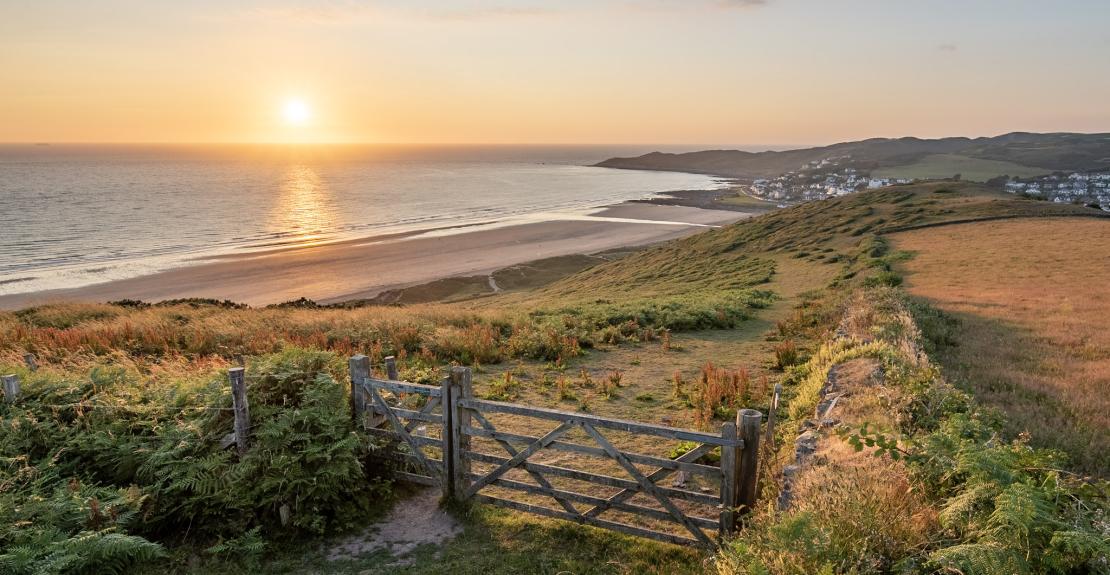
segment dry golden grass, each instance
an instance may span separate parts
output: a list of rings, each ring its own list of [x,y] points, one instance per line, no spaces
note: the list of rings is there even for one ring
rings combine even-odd
[[[1010,432],[1028,431],[1037,445],[1066,450],[1080,469],[1104,475],[1110,472],[1110,293],[1110,222],[1078,218],[989,222],[910,231],[892,236],[896,248],[913,251],[917,256],[904,264],[909,292],[924,297],[961,319],[955,347],[940,352],[939,358],[954,379],[970,387],[979,399],[1006,412]]]

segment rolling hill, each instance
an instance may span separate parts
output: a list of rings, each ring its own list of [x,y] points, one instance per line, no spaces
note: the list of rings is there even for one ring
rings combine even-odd
[[[1110,168],[1110,134],[1051,133],[1045,134],[1016,132],[999,136],[977,138],[955,137],[937,139],[903,138],[877,138],[818,147],[781,151],[749,152],[737,150],[711,150],[677,154],[656,152],[630,158],[613,158],[602,161],[596,166],[630,169],[677,171],[710,174],[743,179],[770,178],[795,170],[808,163],[834,158],[841,159],[840,164],[868,172],[881,169],[897,175],[896,167],[913,165],[931,156],[946,155],[952,157],[1012,163],[1033,174],[1057,171],[1092,170]]]

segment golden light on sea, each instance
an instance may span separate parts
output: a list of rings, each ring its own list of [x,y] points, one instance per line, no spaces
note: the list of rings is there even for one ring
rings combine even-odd
[[[270,215],[270,230],[287,234],[285,241],[297,245],[309,245],[327,240],[336,223],[337,209],[330,191],[323,180],[311,167],[304,165],[290,165],[280,183],[280,194]]]

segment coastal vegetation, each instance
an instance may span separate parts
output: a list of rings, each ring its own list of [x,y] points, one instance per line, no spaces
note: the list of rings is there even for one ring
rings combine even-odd
[[[157,303],[58,304],[0,313],[0,371],[21,377],[21,401],[0,407],[0,573],[268,571],[272,572],[493,573],[538,572],[615,573],[1061,573],[1108,572],[1107,485],[1099,452],[1068,444],[1066,420],[1043,433],[1021,419],[1037,410],[1022,395],[1027,379],[999,388],[1001,356],[974,370],[964,368],[972,357],[991,358],[987,337],[972,318],[981,308],[952,309],[936,258],[951,256],[957,228],[988,250],[965,253],[969,302],[996,303],[984,287],[994,261],[1012,263],[1034,251],[992,243],[988,225],[1064,227],[1088,239],[1101,211],[1018,198],[969,183],[940,182],[893,187],[781,210],[727,227],[591,263],[510,291],[444,303],[318,305],[306,300],[265,308],[198,300]],[[455,510],[464,532],[438,549],[417,549],[399,565],[382,555],[329,563],[318,548],[328,537],[368,525],[407,490],[392,479],[382,446],[356,431],[347,412],[346,357],[367,354],[378,370],[385,355],[396,355],[402,379],[432,383],[452,364],[474,366],[476,392],[483,397],[712,430],[746,406],[768,411],[772,385],[785,387],[776,439],[763,464],[763,502],[715,556],[570,524],[480,507]],[[1066,390],[1072,370],[1100,365],[1097,309],[1053,307],[1063,318],[1081,313],[1084,320],[1009,340],[1033,357],[1079,324],[1091,332],[1052,371],[1020,366],[1043,388]],[[242,457],[220,446],[232,426],[227,368],[244,363],[256,442]],[[793,473],[790,507],[775,505],[801,433],[816,437],[817,462]],[[846,394],[837,422],[812,421],[832,370]],[[1059,292],[1048,291],[1003,319],[1026,323]],[[1071,417],[1097,431],[1099,413],[1072,406],[1044,417]],[[1091,250],[1059,264],[1064,273],[1098,257],[1105,242],[1090,241]],[[25,352],[37,356],[36,371],[24,364]]]

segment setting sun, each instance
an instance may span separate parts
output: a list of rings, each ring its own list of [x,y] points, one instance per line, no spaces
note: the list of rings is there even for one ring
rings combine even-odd
[[[287,123],[294,125],[303,125],[311,118],[311,111],[307,104],[303,101],[298,99],[291,99],[286,102],[283,109],[283,115]]]

